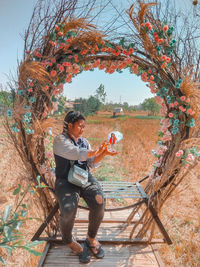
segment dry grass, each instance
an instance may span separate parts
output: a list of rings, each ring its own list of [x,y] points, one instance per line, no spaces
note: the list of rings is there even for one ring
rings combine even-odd
[[[135,113],[126,114],[123,116],[115,118],[111,118],[111,113],[101,112],[97,115],[88,117],[88,122],[85,131],[85,137],[88,137],[93,148],[97,148],[99,144],[105,140],[108,133],[114,130],[120,130],[124,135],[124,139],[117,145],[117,149],[121,152],[117,157],[106,157],[99,168],[94,170],[94,174],[98,177],[107,177],[115,179],[122,178],[130,181],[134,181],[138,180],[144,176],[151,170],[151,166],[155,159],[150,150],[157,148],[157,143],[158,138],[157,133],[160,127],[159,120],[152,120],[138,119],[134,118]],[[159,248],[160,255],[166,266],[180,266],[195,267],[200,266],[200,217],[199,213],[200,207],[200,168],[198,165],[176,189],[173,195],[165,204],[162,211],[162,220],[168,231],[173,243],[170,247],[166,245],[160,245]],[[10,144],[5,142],[6,134],[0,126],[0,151],[2,156],[0,164],[1,172],[0,184],[1,188],[1,195],[0,200],[2,209],[8,203],[14,204],[16,200],[9,189],[18,183],[18,179],[27,175],[26,171],[20,160]],[[36,266],[39,258],[31,255],[25,251],[16,251],[7,261],[9,267],[19,266],[21,267]],[[41,222],[33,220],[25,223],[23,227],[23,232],[29,241]],[[29,216],[40,218],[41,214],[37,213],[37,208],[34,204],[34,197],[29,195],[26,201],[29,208]],[[53,130],[54,135],[58,134],[62,129],[62,122],[57,121]],[[37,249],[42,251],[42,248]]]

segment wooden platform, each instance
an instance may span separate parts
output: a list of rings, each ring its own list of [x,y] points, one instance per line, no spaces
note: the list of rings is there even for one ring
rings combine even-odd
[[[126,228],[125,219],[129,215],[130,211],[124,210],[126,211],[109,212],[105,213],[104,219],[99,229],[97,238],[102,243],[105,253],[104,259],[98,260],[92,256],[90,263],[86,265],[80,264],[78,258],[67,246],[62,244],[61,236],[58,234],[55,241],[53,238],[49,238],[38,267],[68,267],[85,266],[122,267],[134,266],[135,267],[158,267],[164,266],[158,254],[153,245],[146,245],[145,240],[133,239],[129,239],[130,230],[135,221],[139,219],[139,214],[136,214],[133,219],[131,224]],[[88,224],[88,211],[84,210],[79,210],[77,214],[76,221],[73,230],[73,235],[79,242],[83,242],[86,236]]]
[[[109,266],[116,267],[129,267],[127,266],[134,267],[162,267],[164,266],[160,259],[156,256],[156,252],[151,246],[137,245],[118,245],[104,244],[103,247],[105,252],[105,256],[103,259],[99,260],[91,256],[91,261],[87,265],[79,263],[78,257],[66,246],[61,244],[54,243],[50,244],[49,242],[46,247],[46,251],[40,261],[38,267],[74,267],[78,266],[111,267]]]

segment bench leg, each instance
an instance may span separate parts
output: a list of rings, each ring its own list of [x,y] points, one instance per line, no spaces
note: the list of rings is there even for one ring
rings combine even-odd
[[[40,236],[41,234],[44,230],[53,217],[55,215],[59,208],[59,203],[57,202],[50,213],[49,214],[45,220],[38,229],[34,236],[32,237],[31,241],[37,240]]]
[[[146,204],[154,219],[157,225],[164,237],[167,243],[170,245],[172,244],[172,242],[162,223],[156,211],[152,205],[151,203],[146,202]]]

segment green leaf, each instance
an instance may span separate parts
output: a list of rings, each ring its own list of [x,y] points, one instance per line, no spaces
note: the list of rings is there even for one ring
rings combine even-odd
[[[3,216],[3,218],[2,218],[4,222],[7,220],[10,214],[11,210],[12,209],[10,205],[7,205],[5,208]]]
[[[44,243],[44,241],[40,241],[36,240],[34,241],[33,241],[27,244],[26,247],[30,247],[28,248],[39,245]]]
[[[21,190],[21,186],[22,185],[18,184],[18,187],[14,190],[13,195],[17,195],[20,191]]]
[[[23,246],[25,247],[21,247],[23,248],[30,252],[32,254],[36,256],[40,256],[43,254],[35,250],[28,248],[30,247]]]
[[[7,238],[8,241],[10,241],[12,230],[9,226],[4,226],[3,230],[6,238]]]
[[[25,204],[21,204],[21,207],[26,208],[27,208],[27,205]]]
[[[39,188],[40,186],[40,176],[38,174],[37,178]]]
[[[2,262],[6,267],[7,265],[3,258],[1,256],[0,258],[0,262]]]
[[[23,221],[18,221],[15,228],[17,230],[19,230],[20,227],[23,223]]]

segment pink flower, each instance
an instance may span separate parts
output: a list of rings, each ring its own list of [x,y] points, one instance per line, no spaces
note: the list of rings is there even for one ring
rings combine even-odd
[[[187,159],[186,157],[186,161],[194,161],[195,159],[194,155],[192,154],[188,154]]]
[[[176,154],[176,157],[181,157],[183,154],[183,150],[179,150]]]
[[[185,101],[186,97],[185,96],[181,96],[180,99],[183,101]]]
[[[168,115],[171,119],[173,117],[173,113],[169,113]]]
[[[178,102],[176,100],[174,103],[174,106],[178,106]]]

